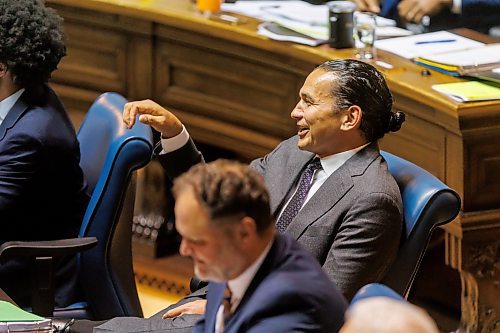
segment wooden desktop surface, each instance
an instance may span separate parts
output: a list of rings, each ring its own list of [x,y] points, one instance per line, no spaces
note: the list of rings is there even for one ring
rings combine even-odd
[[[190,0],[47,0],[48,5],[55,8],[65,19],[64,25],[68,36],[68,53],[53,76],[53,86],[62,97],[77,127],[94,97],[105,91],[117,91],[132,100],[150,98],[169,108],[177,114],[197,141],[233,151],[248,159],[266,154],[282,140],[296,133],[295,122],[288,116],[298,100],[298,92],[306,76],[319,64],[329,59],[355,57],[352,49],[336,50],[326,46],[312,47],[270,40],[256,33],[259,20],[244,17],[244,23],[235,25],[208,19],[196,13]],[[492,322],[489,318],[496,318],[500,310],[500,301],[491,290],[498,290],[498,251],[500,242],[500,101],[459,103],[433,90],[431,85],[462,80],[430,70],[431,76],[421,75],[423,68],[407,60],[379,50],[377,59],[394,65],[393,69],[377,68],[384,73],[395,100],[394,109],[407,113],[407,120],[400,132],[388,134],[381,142],[381,147],[423,167],[457,190],[462,199],[462,212],[457,219],[446,227],[446,262],[461,272],[465,291],[462,298],[465,310],[464,319],[473,331]],[[478,39],[483,36],[468,32]]]

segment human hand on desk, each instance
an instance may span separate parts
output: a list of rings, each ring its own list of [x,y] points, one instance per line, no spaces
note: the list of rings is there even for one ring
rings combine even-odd
[[[164,319],[172,318],[180,316],[186,314],[197,314],[202,315],[205,313],[205,309],[207,301],[205,300],[194,300],[196,301],[189,302],[181,305],[173,309],[166,312],[162,317]]]
[[[398,6],[398,10],[400,17],[409,22],[420,22],[424,16],[431,16],[440,12],[443,8],[452,6],[454,0],[400,0]],[[380,11],[380,0],[350,0],[357,4],[357,10],[362,11],[370,11],[378,14]]]
[[[398,6],[398,10],[400,17],[409,22],[420,22],[424,16],[432,16],[440,12],[443,8],[452,6],[452,0],[401,0]]]
[[[380,0],[351,0],[356,4],[358,12],[359,11],[366,11],[376,13],[378,14],[380,11]]]
[[[137,114],[139,116],[138,120],[142,123],[152,126],[156,130],[160,132],[164,138],[171,138],[181,133],[183,126],[179,119],[175,115],[152,100],[144,100],[140,101],[135,101],[124,104],[123,120],[128,128],[132,128],[135,123]]]

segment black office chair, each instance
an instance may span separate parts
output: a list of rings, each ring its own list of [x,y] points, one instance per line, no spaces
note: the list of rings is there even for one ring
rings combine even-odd
[[[96,99],[90,108],[78,133],[81,152],[81,166],[87,179],[91,196],[80,231],[79,238],[46,242],[8,242],[3,244],[0,253],[0,258],[5,261],[11,258],[30,257],[39,259],[45,257],[56,258],[86,250],[78,255],[78,282],[84,296],[80,302],[63,309],[54,309],[53,290],[50,267],[45,266],[39,271],[36,282],[38,286],[34,292],[33,312],[45,316],[84,318],[99,320],[120,316],[142,316],[142,310],[138,298],[132,265],[131,246],[132,219],[135,194],[135,183],[132,178],[133,171],[146,165],[151,159],[153,144],[152,132],[149,126],[138,123],[130,130],[125,127],[122,121],[122,112],[126,99],[115,93],[105,93]]]
[[[395,261],[382,281],[386,285],[401,295],[406,298],[414,281],[432,233],[434,229],[453,220],[460,212],[461,201],[458,194],[430,173],[410,162],[387,152],[380,152],[387,162],[389,170],[395,179],[400,189],[403,203],[404,227],[400,248]]]

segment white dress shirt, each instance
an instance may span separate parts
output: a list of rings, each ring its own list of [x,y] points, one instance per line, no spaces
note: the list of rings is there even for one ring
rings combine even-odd
[[[231,298],[231,314],[235,310],[240,303],[247,289],[268,253],[274,241],[269,242],[269,243],[261,254],[253,264],[247,268],[244,272],[234,279],[227,281],[228,286],[232,293]],[[225,305],[221,304],[218,310],[216,318],[215,330],[214,333],[222,333],[224,330],[224,306]]]
[[[0,102],[0,125],[2,124],[3,120],[4,120],[11,109],[20,97],[25,90],[24,87],[13,94],[6,98],[1,101]]]
[[[161,138],[162,152],[159,154],[163,154],[172,152],[179,149],[187,143],[190,137],[189,134],[183,124],[183,128],[181,132],[181,133],[176,136],[169,138]]]

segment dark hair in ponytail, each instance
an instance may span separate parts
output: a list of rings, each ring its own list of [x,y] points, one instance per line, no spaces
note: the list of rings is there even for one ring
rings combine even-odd
[[[383,75],[374,67],[366,63],[357,60],[349,59],[343,59],[341,60],[334,60],[323,63],[318,68],[334,74],[336,78],[335,83],[332,88],[332,95],[336,99],[337,111],[344,110],[355,104],[360,107],[362,111],[362,117],[360,128],[368,142],[375,141],[383,137],[385,133],[398,131],[405,119],[404,113],[400,111],[395,113],[392,111],[393,99]]]

